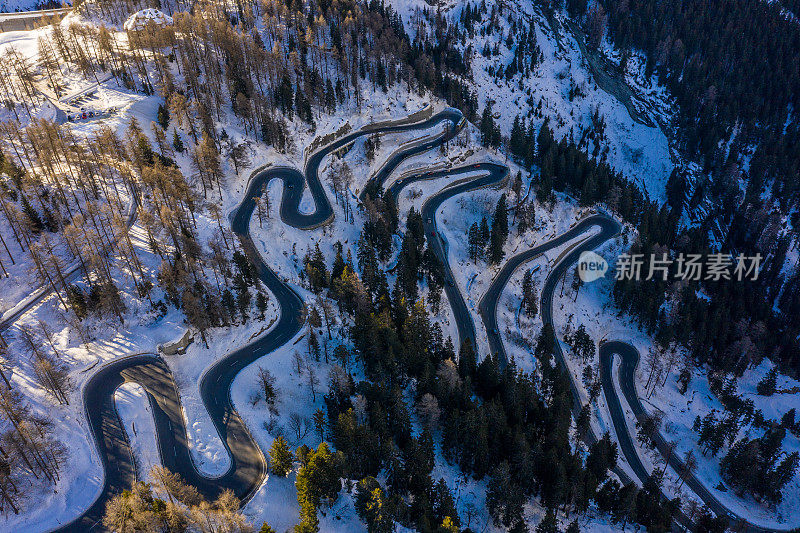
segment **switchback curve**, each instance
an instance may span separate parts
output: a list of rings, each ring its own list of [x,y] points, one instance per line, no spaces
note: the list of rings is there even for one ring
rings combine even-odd
[[[467,305],[458,287],[448,259],[448,243],[445,237],[436,231],[436,212],[445,201],[457,195],[480,188],[499,186],[508,176],[508,168],[501,164],[484,162],[439,171],[417,173],[398,180],[389,187],[388,192],[396,203],[403,188],[415,182],[435,179],[446,176],[453,177],[466,176],[448,185],[425,200],[421,209],[424,230],[428,244],[441,265],[444,279],[444,288],[452,309],[459,336],[459,346],[468,341],[476,348],[475,327]]]
[[[636,389],[635,373],[640,359],[639,354],[635,347],[625,341],[614,340],[601,343],[599,351],[601,380],[607,403],[622,452],[631,468],[642,481],[649,476],[637,453],[626,424],[624,412],[613,381],[613,361],[615,354],[620,357],[618,385],[637,421],[644,421],[648,415],[641,402]],[[798,529],[789,527],[782,529],[767,528],[750,522],[729,509],[717,499],[692,472],[685,476],[685,482],[707,507],[719,516],[725,516],[736,529],[753,533],[768,533],[794,531]],[[676,473],[685,472],[685,464],[660,432],[656,432],[653,438],[656,448]]]
[[[104,484],[100,495],[85,513],[57,531],[86,531],[102,529],[102,519],[107,501],[136,481],[136,470],[128,439],[114,405],[114,391],[124,382],[137,382],[144,388],[152,405],[159,451],[163,465],[179,474],[210,500],[226,489],[231,489],[242,502],[247,501],[265,479],[267,467],[263,454],[233,405],[230,396],[230,387],[237,374],[254,361],[288,342],[300,330],[303,302],[300,296],[264,263],[249,235],[249,222],[255,207],[254,195],[274,179],[282,179],[284,184],[280,207],[281,221],[293,227],[311,229],[332,220],[333,210],[318,176],[320,163],[325,156],[362,136],[376,133],[424,130],[442,122],[448,124],[445,133],[428,142],[434,146],[454,137],[463,123],[461,112],[448,108],[421,122],[384,125],[377,127],[367,126],[336,141],[315,152],[309,157],[304,174],[288,166],[258,170],[249,183],[245,197],[232,215],[232,227],[261,280],[277,299],[281,314],[275,326],[253,342],[223,357],[205,372],[200,383],[201,397],[231,459],[229,470],[220,477],[207,478],[197,471],[192,461],[180,401],[173,377],[164,361],[156,355],[139,355],[120,359],[102,367],[86,382],[83,392],[84,406],[104,472]],[[431,146],[416,146],[396,153],[382,168],[375,179],[383,180],[407,157],[428,149]],[[316,208],[309,214],[299,212],[303,189],[307,183]]]
[[[575,226],[563,234],[541,245],[525,251],[510,258],[495,278],[480,303],[479,311],[487,329],[491,350],[505,359],[502,340],[497,332],[496,306],[503,289],[515,270],[548,249],[566,242],[588,230],[592,226],[598,226],[601,232],[578,242],[555,266],[546,278],[542,291],[540,301],[543,323],[553,324],[553,314],[552,309],[555,289],[560,279],[578,259],[581,253],[595,249],[619,233],[621,228],[618,222],[605,215],[594,215],[583,219]],[[614,340],[600,343],[599,355],[601,383],[622,454],[636,477],[643,483],[650,477],[635,448],[612,377],[613,356],[618,354],[621,358],[618,380],[619,387],[638,420],[643,420],[647,415],[636,391],[635,371],[639,361],[639,353],[632,345],[623,341]],[[685,482],[715,514],[726,517],[740,530],[756,533],[777,533],[791,530],[766,528],[752,523],[734,513],[721,503],[694,474],[689,473]],[[676,472],[682,472],[684,468],[683,462],[660,433],[655,433],[654,441],[659,452]],[[566,364],[560,342],[557,338],[555,353],[558,364],[568,373],[573,399],[573,414],[577,417],[582,405],[574,379]],[[692,529],[693,525],[689,517],[680,512],[675,521],[686,529]],[[623,482],[631,481],[629,476],[618,466],[614,471]],[[597,437],[590,428],[584,438],[588,445],[596,442]]]

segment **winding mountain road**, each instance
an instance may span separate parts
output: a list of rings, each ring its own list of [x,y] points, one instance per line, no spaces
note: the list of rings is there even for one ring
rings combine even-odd
[[[102,529],[102,519],[107,501],[136,481],[136,469],[129,442],[114,404],[114,391],[124,382],[136,382],[144,388],[153,409],[159,452],[163,465],[180,475],[210,500],[230,488],[242,502],[247,501],[262,483],[267,473],[267,465],[263,454],[233,405],[230,396],[230,387],[237,374],[251,363],[289,342],[300,331],[303,302],[300,296],[262,261],[249,235],[249,223],[255,207],[254,197],[275,178],[284,182],[280,208],[281,222],[297,228],[312,229],[332,220],[333,210],[317,174],[324,157],[362,136],[380,132],[395,132],[424,130],[445,122],[445,132],[430,142],[441,144],[457,134],[463,116],[457,110],[446,109],[425,120],[413,123],[399,122],[378,127],[367,126],[336,141],[313,153],[308,159],[304,174],[291,167],[276,167],[258,170],[252,177],[243,201],[232,215],[231,225],[261,280],[274,295],[280,306],[280,316],[273,328],[253,342],[223,357],[205,372],[200,383],[200,395],[232,461],[227,473],[215,478],[205,477],[197,471],[191,457],[183,414],[174,379],[167,365],[159,356],[146,354],[126,357],[104,366],[93,374],[84,386],[83,403],[104,470],[104,484],[100,495],[86,512],[58,531],[81,532]],[[403,159],[430,148],[421,144],[398,153],[383,166],[374,179],[383,181]],[[312,213],[300,212],[304,185],[309,187],[316,207]]]
[[[593,215],[584,219],[565,233],[541,245],[525,251],[510,258],[495,278],[480,303],[479,312],[485,324],[489,338],[490,348],[505,361],[505,351],[502,340],[497,330],[496,308],[501,295],[510,278],[519,267],[550,249],[576,238],[594,226],[600,228],[599,232],[576,243],[553,268],[545,280],[540,297],[543,324],[553,324],[553,303],[555,290],[559,281],[578,260],[581,253],[595,249],[618,234],[621,228],[618,222],[605,215]],[[599,350],[601,383],[622,454],[641,485],[648,479],[649,474],[637,452],[627,425],[625,414],[615,387],[612,372],[614,355],[619,355],[621,359],[617,383],[638,421],[644,420],[647,414],[636,391],[635,372],[640,359],[638,351],[629,343],[617,340],[602,342]],[[685,482],[707,507],[717,515],[726,517],[740,531],[756,533],[772,533],[789,531],[793,528],[773,529],[754,524],[733,512],[718,500],[692,472],[685,476]],[[677,473],[685,472],[684,464],[664,437],[658,431],[654,436],[655,447]],[[578,389],[572,374],[567,366],[560,340],[556,340],[555,359],[568,375],[573,399],[573,413],[576,418],[582,406]],[[692,520],[681,512],[675,519],[683,528],[692,529]],[[630,481],[629,477],[618,465],[613,471],[624,482]],[[597,437],[590,428],[584,438],[588,445],[597,441]]]
[[[423,204],[421,213],[425,235],[429,246],[441,264],[444,281],[444,288],[452,309],[459,336],[459,345],[470,341],[475,349],[476,345],[475,326],[467,305],[458,287],[448,259],[448,242],[436,231],[436,213],[443,202],[457,195],[476,189],[501,185],[508,176],[508,167],[495,163],[478,163],[471,165],[433,172],[425,172],[411,175],[398,180],[389,187],[388,192],[396,203],[402,189],[415,182],[446,177],[457,178],[455,181],[431,196]]]
[[[331,143],[310,155],[304,173],[289,167],[268,167],[254,172],[243,201],[231,216],[231,226],[262,281],[279,301],[280,317],[274,327],[253,342],[222,357],[202,376],[199,393],[232,461],[227,473],[212,479],[199,474],[192,460],[179,395],[169,367],[159,356],[150,354],[133,355],[112,362],[96,371],[84,386],[83,403],[105,474],[102,493],[87,511],[59,531],[88,531],[102,529],[102,517],[108,500],[132,484],[137,476],[130,445],[114,404],[114,391],[126,381],[141,384],[151,402],[162,464],[198,488],[205,497],[212,499],[225,489],[230,489],[244,502],[250,498],[266,478],[267,467],[264,455],[234,407],[230,397],[231,383],[242,369],[290,341],[300,331],[303,299],[262,260],[249,235],[249,223],[255,207],[254,198],[275,178],[284,182],[279,215],[282,222],[296,228],[313,229],[333,219],[333,210],[319,178],[319,167],[326,156],[362,136],[378,133],[426,130],[444,122],[444,132],[409,145],[391,155],[371,180],[370,187],[380,189],[402,160],[451,140],[465,123],[460,112],[447,108],[426,120],[367,126]],[[414,174],[395,181],[388,190],[396,202],[402,188],[417,181],[446,177],[456,179],[424,202],[421,212],[427,241],[443,267],[446,294],[453,309],[460,340],[475,343],[475,325],[448,261],[448,242],[436,229],[436,212],[444,201],[471,190],[501,185],[508,177],[508,168],[498,163],[480,163],[446,170]],[[552,269],[544,284],[541,296],[542,320],[553,323],[553,296],[558,281],[577,260],[581,252],[597,248],[620,232],[620,224],[603,214],[585,218],[562,235],[508,259],[479,303],[479,312],[487,331],[490,347],[505,362],[505,351],[497,328],[496,307],[505,285],[518,267],[539,255],[582,235],[594,226],[600,231],[577,242]],[[635,391],[634,373],[639,355],[631,345],[616,340],[601,345],[601,377],[622,453],[638,478],[643,481],[647,475],[628,432],[623,411],[612,380],[611,362],[615,353],[624,358],[619,377],[620,387],[637,417],[646,415]],[[691,475],[686,483],[718,514],[732,515]],[[300,211],[304,187],[308,186],[316,208],[309,214]],[[662,438],[658,448],[678,471],[681,466],[680,460],[667,450]],[[580,411],[581,403],[577,387],[571,378],[574,415]],[[566,368],[560,343],[556,343],[556,360]],[[748,531],[769,531],[742,521]],[[685,527],[692,524],[684,517],[678,517]],[[625,481],[628,476],[618,468],[617,473]],[[591,430],[587,441],[597,440]]]
[[[497,354],[502,364],[506,364],[507,358],[497,322],[497,306],[503,291],[514,272],[522,265],[551,250],[587,234],[595,226],[599,232],[579,240],[569,247],[545,280],[541,295],[542,323],[553,323],[553,299],[558,282],[577,261],[582,252],[596,249],[622,231],[617,221],[605,215],[595,214],[582,219],[573,227],[551,240],[509,258],[494,278],[478,305],[478,312],[486,329],[490,351]],[[470,190],[499,185],[509,173],[507,167],[494,163],[480,163],[441,171],[416,173],[397,180],[386,190],[396,203],[403,189],[413,183],[445,177],[455,178],[454,182],[429,197],[423,204],[421,212],[428,244],[443,266],[444,286],[457,325],[460,342],[471,341],[475,347],[475,326],[463,296],[458,288],[448,260],[448,241],[436,230],[436,212],[444,201]],[[641,484],[650,477],[637,452],[627,426],[624,413],[612,379],[611,362],[616,353],[622,357],[618,384],[638,420],[644,419],[647,415],[635,390],[635,372],[639,359],[638,351],[630,344],[620,341],[610,341],[600,345],[600,368],[602,385],[622,454]],[[727,517],[747,531],[758,533],[772,531],[750,523],[730,511],[715,498],[695,476],[689,474],[685,483],[717,514]],[[582,406],[577,386],[566,364],[560,341],[556,345],[556,359],[570,378],[570,386],[573,399],[573,415],[577,418]],[[657,433],[655,440],[658,449],[676,472],[683,472],[683,464],[662,436]],[[681,513],[675,520],[686,529],[692,528],[691,520]],[[625,483],[633,481],[619,465],[613,471]],[[598,438],[590,428],[584,438],[588,445],[596,442]]]

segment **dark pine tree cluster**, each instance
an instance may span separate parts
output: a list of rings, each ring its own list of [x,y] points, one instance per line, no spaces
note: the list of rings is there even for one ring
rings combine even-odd
[[[337,269],[338,258],[329,269],[316,249],[306,259],[306,274],[311,288],[334,287],[346,277],[349,290],[329,291],[348,317],[353,351],[341,346],[335,350],[338,359],[359,361],[366,373],[366,380],[355,382],[351,374],[339,370],[332,372],[329,392],[326,396],[327,420],[322,431],[341,455],[342,476],[356,481],[356,507],[362,519],[375,531],[389,531],[394,521],[421,531],[449,531],[464,525],[445,482],[432,477],[437,435],[445,459],[476,479],[488,478],[487,504],[496,524],[526,532],[522,511],[525,502],[536,495],[550,510],[586,511],[592,500],[603,501],[618,520],[633,520],[639,516],[655,529],[670,521],[678,504],[659,498],[658,479],[652,489],[639,493],[633,485],[621,488],[610,483],[607,472],[616,465],[617,447],[606,434],[583,455],[571,445],[572,396],[567,375],[553,363],[554,329],[548,324],[537,342],[535,355],[541,371],[533,374],[524,373],[512,362],[503,366],[494,354],[480,359],[468,341],[456,352],[450,338],[445,338],[438,324],[433,324],[416,285],[422,280],[435,278],[435,269],[426,252],[421,214],[410,210],[396,271],[397,280],[392,291],[375,250],[370,244],[375,238],[366,227],[358,242],[357,258],[361,276],[353,272],[349,261]],[[414,412],[423,426],[420,432],[411,431]],[[506,214],[502,199],[497,208]]]

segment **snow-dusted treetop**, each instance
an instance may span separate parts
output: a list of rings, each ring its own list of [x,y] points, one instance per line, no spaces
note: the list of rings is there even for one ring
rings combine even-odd
[[[147,8],[133,13],[126,21],[123,26],[124,30],[129,31],[137,31],[145,29],[149,22],[152,22],[161,26],[173,24],[173,19],[169,16],[157,9],[151,8]]]

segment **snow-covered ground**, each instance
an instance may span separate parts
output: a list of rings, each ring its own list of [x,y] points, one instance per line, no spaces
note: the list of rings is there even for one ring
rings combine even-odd
[[[136,383],[127,382],[120,386],[115,393],[115,406],[122,422],[131,445],[139,479],[149,480],[149,473],[153,467],[161,464],[157,443],[156,429],[149,399],[143,387]]]
[[[692,450],[698,462],[696,475],[719,500],[738,514],[759,525],[781,528],[796,526],[796,509],[800,508],[800,474],[796,474],[784,489],[784,500],[774,508],[758,503],[751,498],[737,496],[729,486],[724,491],[717,488],[720,484],[719,461],[729,449],[725,446],[716,457],[702,455],[699,450],[698,437],[692,428],[695,418],[713,411],[721,413],[724,409],[719,399],[710,389],[705,369],[695,370],[686,394],[680,395],[678,377],[682,368],[682,359],[675,363],[668,375],[662,374],[663,387],[657,386],[649,398],[645,386],[648,380],[647,356],[654,347],[654,341],[626,316],[619,316],[612,303],[613,278],[609,273],[603,279],[583,285],[576,298],[568,280],[562,297],[556,290],[554,305],[555,332],[562,338],[568,326],[573,331],[580,325],[584,325],[588,334],[597,342],[604,340],[624,340],[637,348],[641,358],[637,374],[637,390],[644,406],[651,413],[661,412],[665,416],[661,432],[667,440],[676,443],[676,452],[681,456]],[[784,376],[779,377],[778,389],[790,391],[767,398],[755,394],[755,386],[771,367],[771,363],[764,362],[759,367],[747,370],[738,381],[737,391],[746,399],[752,399],[767,419],[778,420],[791,408],[800,408],[797,391],[798,382]],[[608,408],[602,393],[593,408],[593,428],[600,433],[607,431],[616,439]],[[681,497],[684,502],[690,499],[703,503],[685,484],[681,485],[678,474],[668,467],[665,488],[670,493]],[[634,439],[638,454],[648,471],[664,467],[664,461],[658,452],[642,446]],[[612,266],[625,247],[625,238],[631,234],[626,233],[597,250]],[[567,361],[584,401],[588,401],[589,395],[582,381],[583,363],[570,355],[569,347],[562,343],[567,353]],[[635,418],[621,391],[617,391],[624,409],[629,432],[636,436]],[[782,445],[786,453],[800,449],[800,441],[788,431]],[[761,436],[764,432],[747,425],[736,438]],[[597,375],[599,362],[596,356],[589,364]],[[615,357],[614,372],[615,377],[619,360]],[[622,466],[631,475],[628,465]]]
[[[47,415],[54,421],[54,433],[69,451],[58,485],[37,495],[36,504],[17,516],[0,517],[1,530],[39,531],[66,522],[91,503],[102,486],[102,471],[83,412],[81,386],[102,363],[131,353],[155,351],[157,345],[180,337],[186,329],[182,315],[173,309],[160,318],[141,300],[128,298],[124,325],[108,320],[90,319],[86,342],[73,333],[56,310],[52,296],[26,313],[17,324],[37,329],[42,320],[54,330],[55,345],[76,386],[68,406],[56,406],[32,380],[29,360],[13,360],[13,379],[36,414]],[[492,63],[509,61],[513,51],[501,45],[499,58],[473,57],[473,68],[482,106],[491,98],[504,135],[517,114],[529,115],[528,96],[542,101],[543,117],[535,118],[537,128],[547,116],[558,138],[587,128],[596,109],[605,117],[609,162],[627,175],[636,177],[653,198],[663,199],[663,186],[672,167],[667,139],[659,129],[635,122],[620,102],[593,84],[572,34],[563,30],[557,35],[528,1],[520,3],[520,16],[533,21],[544,60],[529,79],[497,82],[485,69]],[[319,444],[309,420],[316,409],[323,407],[332,365],[308,359],[303,329],[294,340],[240,372],[232,386],[232,399],[262,449],[267,450],[276,436],[284,435],[292,446]],[[187,422],[192,456],[202,474],[221,475],[231,462],[199,398],[198,383],[204,371],[215,361],[269,330],[280,312],[271,297],[265,321],[209,331],[208,349],[197,338],[185,354],[165,357],[176,379]],[[311,140],[349,125],[355,130],[367,123],[407,116],[430,101],[398,85],[385,94],[364,85],[362,108],[344,107],[334,116],[321,116],[315,132],[297,120],[290,123],[295,146],[284,155],[259,143],[251,143],[251,166],[236,175],[230,169],[219,200],[223,213],[230,213],[240,201],[252,170],[266,164],[302,166]],[[318,242],[330,265],[337,240],[355,257],[355,244],[364,221],[356,211],[354,223],[346,222],[342,206],[334,202],[335,222],[308,232],[283,225],[277,213],[283,184],[274,180],[266,190],[270,200],[269,217],[261,223],[255,215],[250,224],[254,242],[265,261],[297,288],[308,303],[315,297],[298,286],[303,255]],[[484,189],[463,194],[444,202],[437,214],[438,229],[448,239],[450,264],[474,318],[481,354],[488,352],[485,330],[477,313],[477,305],[501,265],[491,267],[468,260],[466,235],[471,224],[490,217],[503,191],[512,207],[517,200],[507,187],[503,190]],[[574,303],[569,281],[554,306],[557,334],[583,323],[594,340],[617,338],[630,341],[645,355],[653,341],[610,306],[610,279],[583,286]],[[534,279],[540,289],[556,258],[588,232],[518,269],[498,305],[498,325],[508,353],[524,371],[536,368],[529,351],[541,327],[541,318],[529,319],[519,313],[523,272],[535,268]],[[676,441],[680,451],[697,448],[691,426],[695,417],[721,407],[702,375],[695,376],[686,395],[677,393],[676,367],[646,405],[667,414],[665,436]],[[102,119],[79,121],[70,126],[77,135],[90,135],[103,123],[121,134],[134,116],[152,141],[149,125],[162,98],[132,93],[110,80],[101,83],[84,105],[103,113]],[[147,399],[139,385],[125,384],[114,396],[136,455],[141,475],[159,460]],[[560,194],[553,206],[536,205],[536,225],[520,236],[512,213],[506,257],[543,243],[571,227],[585,212],[573,201]],[[270,475],[244,509],[256,524],[266,521],[280,532],[297,522],[298,513],[293,472],[286,480]],[[474,507],[473,530],[495,531],[485,507],[486,484],[462,476],[442,459],[438,447],[433,479],[444,478],[455,498],[463,522]],[[395,173],[430,166],[447,158],[457,164],[494,160],[510,165],[512,178],[521,170],[524,196],[530,189],[531,175],[493,152],[476,148],[477,130],[471,125],[443,157],[436,149],[408,160]],[[434,130],[384,135],[372,162],[366,161],[364,139],[358,140],[343,158],[355,172],[350,201],[355,208],[355,194],[399,144],[438,132]],[[772,511],[718,490],[719,497],[760,524],[782,524],[800,504],[800,483],[797,476],[787,485],[785,501]],[[748,371],[739,385],[741,393],[752,399],[767,418],[778,418],[797,402],[797,394],[779,394],[768,399],[754,395],[755,384],[767,370],[766,364]],[[352,494],[346,488],[331,509],[321,509],[321,531],[360,531],[365,529],[354,513]],[[36,284],[23,260],[0,283],[0,312],[16,303]],[[400,197],[401,231],[409,207],[420,208],[425,199],[445,185],[447,178],[413,184]],[[0,52],[13,45],[25,57],[36,57],[39,31],[0,33]],[[278,399],[274,413],[256,396],[259,367],[275,375]],[[156,273],[160,259],[148,249],[143,229],[135,224],[130,232],[147,271]],[[663,91],[641,77],[635,60],[629,64],[628,81],[663,107]],[[596,405],[592,422],[597,432],[613,431],[602,394]],[[583,530],[601,532],[619,529],[592,511],[580,522]],[[710,488],[718,482],[718,459],[701,457],[699,472]],[[455,342],[458,335],[444,294],[441,311],[434,319]],[[73,72],[63,78],[69,96],[95,87]],[[235,142],[249,140],[235,120],[227,114],[219,124]],[[407,23],[423,0],[392,0]],[[198,215],[198,232],[202,241],[209,238],[217,224],[206,215]],[[628,241],[621,236],[601,250],[611,264]],[[319,172],[330,200],[334,198],[328,178],[334,157],[327,157]],[[328,349],[347,342],[345,325],[337,324]],[[534,502],[525,507],[530,526],[537,524],[543,512]],[[648,469],[661,463],[650,451],[639,450]],[[42,117],[56,114],[51,102],[43,101],[37,111]],[[188,155],[175,158],[187,175],[192,174]],[[669,491],[692,497],[687,488],[670,481]],[[790,434],[783,443],[786,449],[800,449],[798,439]],[[570,84],[581,87],[586,96],[569,99]],[[321,380],[313,395],[307,380],[311,371]],[[577,382],[581,383],[582,364],[569,360]],[[444,5],[451,16],[458,16],[462,2]],[[310,195],[306,194],[300,210],[312,210]],[[474,50],[482,49],[484,36],[473,38]],[[299,434],[290,427],[290,418],[301,421]],[[778,389],[799,385],[782,378]],[[130,291],[130,279],[118,280]],[[510,24],[504,18],[500,24],[506,32]],[[20,342],[12,335],[12,349]],[[614,60],[614,50],[604,50]],[[640,376],[639,390],[647,378]]]
[[[39,2],[38,0],[0,0],[0,13],[5,12],[9,13],[23,11],[30,11],[38,8]]]
[[[710,412],[715,412],[719,418],[725,410],[718,397],[710,390],[706,368],[694,375],[685,394],[681,395],[678,389],[678,375],[681,369],[677,368],[668,374],[664,387],[657,389],[644,405],[652,411],[664,413],[664,437],[677,444],[676,450],[681,455],[693,450],[698,462],[697,475],[719,500],[740,515],[751,517],[756,524],[779,528],[798,527],[796,510],[800,509],[800,473],[796,473],[783,489],[784,500],[775,507],[769,507],[750,498],[737,496],[732,488],[720,481],[719,462],[729,448],[724,446],[716,456],[699,454],[698,437],[692,428],[696,416],[702,418]],[[799,382],[780,375],[777,389],[791,391],[767,397],[756,394],[756,385],[773,365],[766,361],[757,367],[748,369],[742,377],[737,380],[737,392],[745,399],[753,400],[755,409],[762,411],[765,419],[780,422],[782,416],[791,409],[800,409]],[[785,452],[800,451],[800,438],[787,430],[782,447]],[[765,432],[748,424],[741,429],[737,436],[737,440],[745,436],[752,438],[761,437]],[[639,390],[643,390],[643,384],[648,380],[643,368],[639,375]],[[726,490],[718,490],[721,485]]]
[[[608,161],[616,169],[643,187],[653,199],[663,201],[665,197],[664,186],[673,167],[668,139],[659,127],[651,127],[634,120],[624,105],[614,96],[604,91],[594,82],[574,36],[562,26],[554,29],[530,0],[515,3],[513,10],[505,2],[489,0],[485,3],[488,10],[497,5],[506,5],[499,19],[502,35],[499,45],[499,55],[486,58],[480,53],[487,42],[493,47],[498,41],[497,33],[487,36],[476,31],[474,38],[468,36],[464,47],[473,46],[472,71],[481,109],[491,101],[496,121],[504,135],[509,135],[514,118],[518,115],[532,119],[537,131],[547,117],[557,139],[571,136],[577,143],[583,131],[591,127],[593,114],[597,111],[606,120],[605,139],[599,149],[608,148]],[[487,68],[511,64],[516,46],[509,50],[504,40],[511,28],[509,19],[522,20],[535,26],[537,43],[544,58],[527,79],[518,73],[510,80],[498,80],[487,72]],[[664,90],[651,80],[645,80],[634,60],[629,66],[627,78],[644,93],[651,113],[669,114]],[[390,4],[402,17],[408,30],[414,35],[418,26],[413,23],[421,18],[420,12],[431,7],[423,0],[391,0]],[[451,1],[440,4],[441,11],[450,21],[459,19],[467,2]],[[570,99],[570,87],[580,88],[580,94]],[[541,101],[541,117],[531,114]]]

